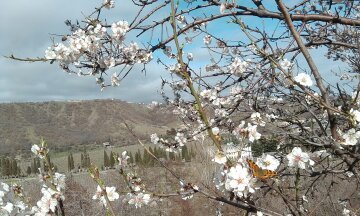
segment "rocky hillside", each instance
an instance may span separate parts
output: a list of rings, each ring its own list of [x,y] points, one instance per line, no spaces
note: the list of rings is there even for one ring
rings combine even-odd
[[[39,142],[40,137],[44,137],[48,142],[53,150],[65,150],[72,146],[95,144],[100,144],[109,140],[112,145],[132,145],[135,141],[122,122],[125,120],[141,138],[148,139],[150,134],[154,132],[163,132],[169,129],[175,123],[175,119],[170,112],[164,107],[149,108],[145,105],[124,102],[117,100],[93,100],[91,101],[54,102],[32,103],[18,103],[0,104],[0,155],[10,153],[14,154],[20,151],[23,152],[29,151],[31,144]]]

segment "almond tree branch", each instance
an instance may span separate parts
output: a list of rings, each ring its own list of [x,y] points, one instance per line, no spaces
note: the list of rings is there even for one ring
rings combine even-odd
[[[300,35],[296,30],[291,17],[286,7],[283,3],[282,0],[275,0],[278,6],[284,17],[285,21],[288,26],[290,31],[297,43],[304,57],[307,62],[310,69],[314,77],[318,87],[320,91],[325,104],[327,105],[327,107],[331,107],[331,106],[327,89],[323,83],[321,75],[314,61],[305,45],[300,37]],[[333,138],[336,139],[338,138],[336,120],[335,116],[332,110],[328,108],[327,108],[328,120],[329,118],[331,133]]]

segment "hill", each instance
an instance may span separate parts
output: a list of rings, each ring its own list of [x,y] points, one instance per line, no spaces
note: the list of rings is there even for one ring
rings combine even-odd
[[[15,154],[28,152],[32,144],[39,142],[40,137],[44,137],[50,144],[51,150],[67,150],[76,146],[95,144],[101,144],[108,141],[113,145],[117,146],[121,146],[134,144],[134,140],[122,122],[125,121],[132,126],[134,131],[141,139],[149,139],[150,134],[156,132],[161,133],[171,128],[171,125],[175,125],[175,117],[163,106],[158,106],[154,108],[149,108],[143,104],[129,103],[117,100],[92,100],[90,101],[46,102],[36,103],[14,103],[0,104],[0,142],[1,154]]]

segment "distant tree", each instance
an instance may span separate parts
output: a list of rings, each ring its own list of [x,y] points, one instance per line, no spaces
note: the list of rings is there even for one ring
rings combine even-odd
[[[196,151],[192,148],[194,147],[191,147],[191,151],[190,152],[191,158],[195,158],[196,156]]]
[[[87,151],[86,150],[82,153],[81,154],[81,168],[83,168],[87,169],[90,165],[91,164],[90,157]]]
[[[115,159],[116,155],[115,156],[114,152],[111,151],[110,154],[109,162],[109,166],[110,168],[114,168],[115,163]]]
[[[186,162],[190,162],[191,160],[191,156],[189,151],[186,145],[184,146],[183,146],[181,154],[182,154],[182,159],[186,161]]]
[[[160,156],[166,160],[170,159],[168,157],[168,156],[167,152],[165,150],[161,148],[159,148],[160,151],[162,156]]]
[[[32,168],[29,166],[28,165],[26,172],[28,176],[31,175],[32,171]]]
[[[3,174],[4,160],[3,158],[0,158],[0,176],[4,175]]]
[[[159,149],[155,146],[153,150],[152,151],[153,154],[158,158],[162,157],[161,156],[160,154],[162,154],[157,150]]]
[[[72,153],[71,152],[68,156],[68,171],[74,170],[75,168],[73,157]]]
[[[110,164],[109,157],[105,150],[104,151],[104,168],[110,167],[109,166]]]
[[[7,158],[5,159],[4,170],[4,176],[9,176],[11,173],[11,164],[9,158]]]
[[[175,161],[175,153],[173,152],[169,152],[169,159]]]
[[[72,153],[71,152],[68,156],[68,171],[70,171],[74,169],[75,169],[74,161]]]
[[[86,168],[89,168],[91,164],[90,156],[87,152],[86,159]]]
[[[135,162],[137,165],[142,164],[142,159],[141,154],[139,149],[135,154]]]
[[[23,175],[21,169],[21,168],[19,165],[17,168],[17,172],[16,176],[18,176],[18,177]]]
[[[151,156],[148,152],[148,160],[147,165],[150,166],[154,166],[155,160],[153,157],[154,156]],[[149,151],[153,154],[155,154],[155,150],[150,147],[149,146]]]
[[[134,158],[132,152],[129,152],[129,157],[128,162],[131,164],[135,163],[134,162]]]
[[[183,147],[181,151],[181,157],[184,161],[185,159],[186,158],[188,154],[188,150],[186,145],[184,146]]]
[[[39,173],[38,172],[38,168],[39,168],[38,164],[39,166],[38,159],[39,158],[34,158],[32,163],[31,164],[31,170],[33,174]]]
[[[10,175],[13,176],[17,176],[18,174],[18,167],[16,159],[12,158],[11,157],[10,168],[11,166],[10,171]]]
[[[72,153],[70,154],[71,160],[71,165],[72,169],[75,169],[75,165],[74,160]]]
[[[175,161],[178,162],[182,162],[182,158],[181,154],[175,154]]]
[[[68,171],[70,172],[72,169],[71,162],[71,158],[69,154],[67,159],[68,165]]]
[[[143,155],[142,164],[144,165],[148,165],[150,161],[150,157],[151,157],[148,152],[144,149],[143,151]]]
[[[81,154],[81,158],[80,162],[81,164],[81,168],[84,168],[85,166],[84,156],[82,152]]]
[[[36,171],[36,163],[34,158],[30,165],[31,171],[31,173],[34,173],[35,175]]]

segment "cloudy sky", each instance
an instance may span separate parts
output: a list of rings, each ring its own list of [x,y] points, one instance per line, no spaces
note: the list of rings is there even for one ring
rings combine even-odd
[[[56,64],[42,63],[28,63],[10,60],[2,57],[13,54],[19,57],[42,57],[47,47],[51,45],[51,34],[65,34],[69,32],[64,23],[65,19],[76,20],[82,20],[86,14],[90,14],[103,0],[64,0],[60,1],[40,0],[31,1],[27,0],[0,0],[0,67],[0,102],[48,101],[53,100],[79,100],[109,98],[115,98],[135,102],[149,102],[153,100],[160,100],[159,89],[161,77],[168,77],[164,69],[156,64],[156,59],[150,63],[146,76],[140,72],[139,68],[134,70],[118,88],[108,88],[101,92],[95,81],[95,77],[80,77],[63,72]],[[116,1],[116,8],[106,13],[108,23],[124,19],[128,20],[136,14],[136,8],[132,7],[131,0]],[[339,67],[335,64],[330,65],[320,56],[316,59],[319,63],[322,70],[326,71]],[[198,51],[194,53],[195,59],[206,55]],[[164,17],[166,12],[159,15]],[[222,31],[225,29],[217,29]]]

